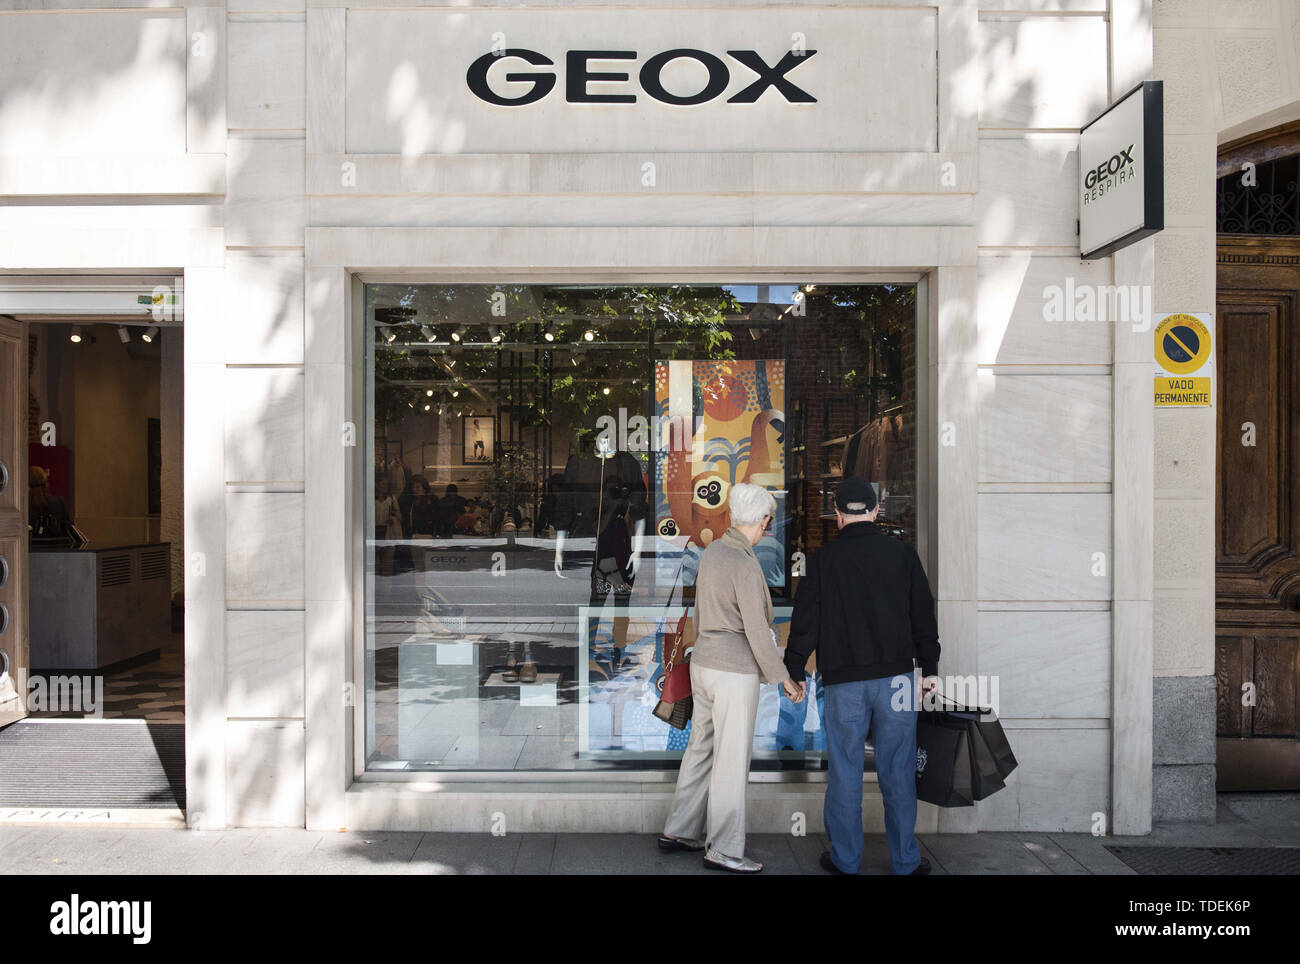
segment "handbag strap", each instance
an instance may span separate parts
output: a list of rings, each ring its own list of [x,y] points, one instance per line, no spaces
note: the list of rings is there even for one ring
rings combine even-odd
[[[683,631],[677,632],[671,656],[666,663],[666,667],[677,666],[676,659],[684,637],[684,624],[690,612],[689,605],[682,617]],[[673,595],[681,584],[681,575],[684,568],[684,560],[676,577],[665,607],[666,611],[671,605]],[[684,586],[683,588],[683,602],[684,600]]]

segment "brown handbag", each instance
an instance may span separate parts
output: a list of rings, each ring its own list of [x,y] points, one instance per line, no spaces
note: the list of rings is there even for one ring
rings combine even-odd
[[[662,648],[669,655],[665,658],[663,671],[656,685],[661,696],[652,713],[675,728],[684,730],[691,717],[693,710],[693,701],[690,677],[690,654],[683,655],[686,626],[689,609],[680,618],[675,631],[664,634]]]

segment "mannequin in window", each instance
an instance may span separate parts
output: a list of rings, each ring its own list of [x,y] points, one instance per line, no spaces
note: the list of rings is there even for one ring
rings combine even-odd
[[[620,497],[626,502],[626,514],[631,523],[630,573],[634,576],[639,566],[649,508],[646,481],[641,461],[630,452],[615,451],[608,436],[603,434],[594,438],[583,438],[579,452],[570,455],[561,483],[552,490],[557,492],[555,524],[557,534],[555,573],[563,579],[563,549],[566,536],[596,535],[596,514],[603,511],[606,502],[617,502]]]

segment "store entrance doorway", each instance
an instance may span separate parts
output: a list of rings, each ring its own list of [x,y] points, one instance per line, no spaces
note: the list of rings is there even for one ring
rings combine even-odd
[[[1300,200],[1296,179],[1300,168],[1300,126],[1294,125],[1225,149],[1219,161],[1217,289],[1218,373],[1216,583],[1217,772],[1219,790],[1300,790]]]
[[[9,615],[0,640],[8,667],[0,687],[0,822],[81,818],[146,808],[165,824],[184,824],[184,694],[181,452],[183,359],[180,294],[163,278],[12,279],[0,280],[0,357],[3,403],[0,452],[9,482],[0,494],[1,601]]]

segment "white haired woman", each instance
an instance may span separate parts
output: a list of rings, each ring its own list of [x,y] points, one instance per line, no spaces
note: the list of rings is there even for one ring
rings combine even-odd
[[[759,486],[739,482],[731,488],[729,500],[731,527],[704,550],[699,561],[695,598],[697,635],[689,664],[694,701],[691,735],[681,764],[672,811],[658,844],[665,851],[705,851],[704,866],[739,873],[759,873],[762,865],[743,856],[746,835],[745,802],[760,682],[779,683],[790,700],[801,701],[803,690],[789,679],[772,629],[773,611],[766,580],[753,550],[774,518],[776,503],[771,493]]]

